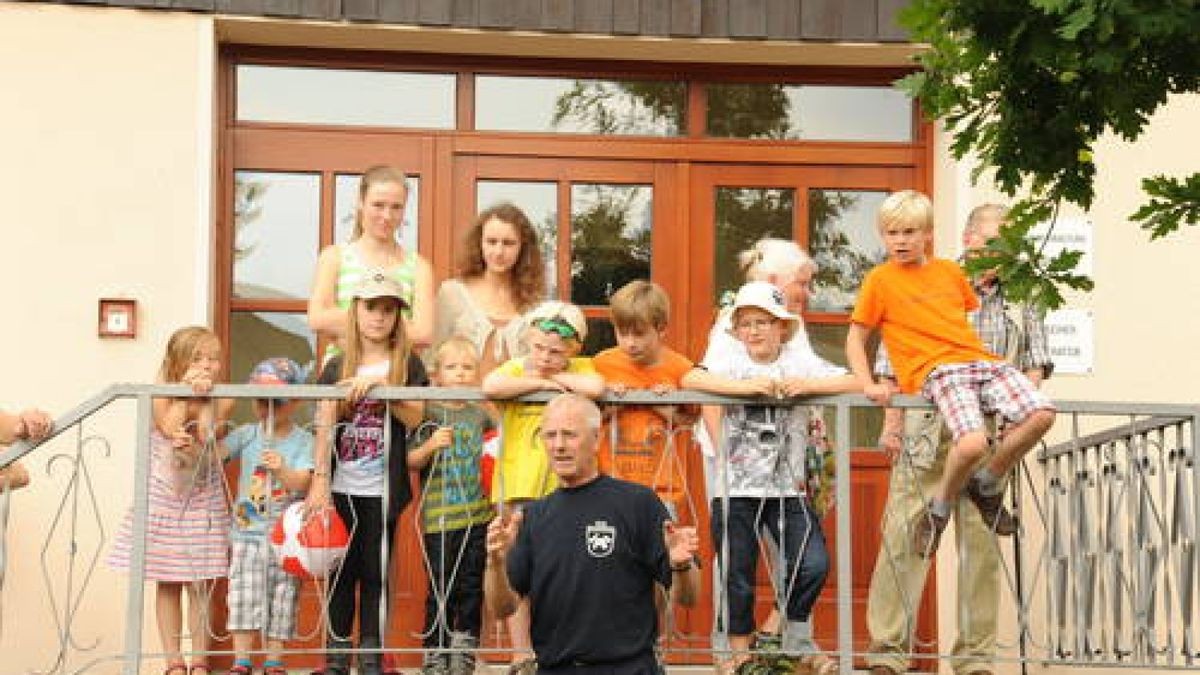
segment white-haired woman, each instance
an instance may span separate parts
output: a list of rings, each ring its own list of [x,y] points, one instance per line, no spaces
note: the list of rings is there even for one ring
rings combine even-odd
[[[801,316],[811,293],[811,282],[818,268],[814,260],[794,241],[764,237],[738,256],[738,264],[747,282],[767,282],[781,291],[788,312]],[[802,655],[801,663],[811,671],[822,673],[836,667],[836,663],[816,650],[811,625],[789,626],[785,635],[781,635],[781,617],[778,608],[774,608],[760,627],[754,644],[730,644],[731,649],[743,651],[721,665],[721,670],[732,670],[745,659],[744,650],[751,647],[761,649],[772,643],[779,645],[787,652]],[[710,331],[708,344],[701,365],[705,367],[729,362],[739,351],[747,348],[732,335],[732,307],[724,307],[719,313]],[[703,424],[697,435],[705,458],[705,472],[709,498],[713,508],[719,508],[718,498],[723,486],[716,484],[716,450],[711,439],[720,438],[719,429],[721,410],[719,406],[704,406]],[[822,361],[813,351],[802,321],[784,347],[783,358],[804,359],[811,363]],[[776,543],[764,535],[772,559],[776,557]],[[831,364],[827,364],[831,373],[839,369]],[[776,583],[787,583],[787,579],[777,579]]]

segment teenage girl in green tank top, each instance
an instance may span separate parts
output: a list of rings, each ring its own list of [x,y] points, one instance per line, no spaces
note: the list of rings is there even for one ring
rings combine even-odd
[[[431,265],[415,251],[407,251],[396,241],[396,232],[402,222],[407,195],[404,174],[393,166],[373,166],[363,174],[359,189],[359,199],[353,235],[348,243],[330,245],[320,253],[312,292],[307,309],[309,325],[317,334],[333,339],[324,358],[338,352],[337,344],[342,340],[346,313],[352,291],[365,276],[382,272],[396,279],[406,291],[404,319],[410,339],[417,346],[427,345],[433,335],[433,278]]]

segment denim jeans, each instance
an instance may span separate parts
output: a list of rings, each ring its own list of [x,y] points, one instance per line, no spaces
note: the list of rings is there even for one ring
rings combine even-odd
[[[829,560],[823,532],[806,499],[801,497],[769,498],[733,497],[728,500],[729,564],[721,566],[726,579],[725,588],[729,611],[728,633],[732,635],[750,635],[753,631],[754,582],[760,550],[757,538],[759,530],[764,528],[777,543],[785,558],[781,585],[777,592],[786,608],[786,617],[789,622],[807,621],[828,574]],[[719,561],[723,548],[726,520],[721,499],[713,499],[711,506],[712,535]]]

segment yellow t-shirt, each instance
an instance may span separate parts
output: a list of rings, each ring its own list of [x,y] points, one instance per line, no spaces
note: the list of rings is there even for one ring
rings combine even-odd
[[[538,499],[557,489],[557,478],[549,469],[549,464],[543,444],[538,434],[545,405],[540,403],[505,402],[500,404],[501,414],[501,452],[495,466],[491,494],[493,502]],[[586,357],[570,358],[566,373],[596,374],[591,359]],[[524,358],[514,358],[499,366],[496,371],[516,378],[525,375]]]
[[[851,321],[870,328],[879,327],[901,390],[906,393],[917,393],[931,370],[942,365],[1000,359],[986,350],[967,318],[966,313],[979,307],[979,302],[966,277],[955,262],[931,257],[923,266],[908,266],[887,262],[875,267],[863,281]]]

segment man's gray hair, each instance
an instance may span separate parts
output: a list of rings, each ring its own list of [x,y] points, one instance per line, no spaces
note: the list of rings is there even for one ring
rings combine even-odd
[[[571,392],[565,392],[556,396],[547,403],[543,416],[548,415],[552,409],[568,406],[576,407],[580,412],[586,427],[593,432],[599,432],[602,422],[602,413],[598,406],[590,399],[579,394]]]
[[[1007,217],[1008,212],[1008,208],[1003,205],[995,203],[984,203],[973,208],[969,214],[966,224],[964,228],[964,232],[973,234],[978,230],[980,221],[987,217],[995,217],[1002,221]]]

